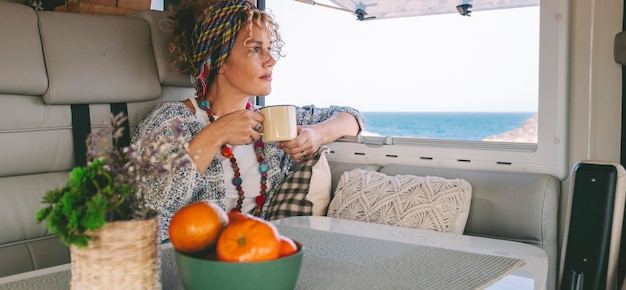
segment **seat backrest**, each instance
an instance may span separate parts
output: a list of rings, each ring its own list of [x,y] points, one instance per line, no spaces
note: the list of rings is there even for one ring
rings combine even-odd
[[[156,69],[161,86],[161,93],[159,97],[156,101],[146,102],[137,102],[128,104],[128,110],[136,113],[129,116],[129,122],[132,130],[147,113],[159,102],[166,100],[183,100],[194,96],[195,92],[195,86],[188,74],[182,74],[174,72],[170,67],[170,56],[168,51],[167,42],[170,36],[166,19],[168,12],[162,11],[145,10],[132,13],[128,17],[134,17],[145,20],[149,25],[151,40],[153,48]]]
[[[71,129],[71,114],[69,106],[49,106],[43,102],[42,96],[46,93],[49,81],[42,52],[42,45],[39,33],[37,14],[29,6],[8,2],[0,2],[0,25],[8,29],[0,29],[0,99],[0,165],[0,245],[0,276],[56,265],[64,261],[69,263],[69,252],[56,238],[48,235],[44,226],[35,224],[34,217],[35,212],[41,205],[41,197],[46,190],[63,185],[67,178],[67,171],[73,164]]]
[[[560,192],[560,180],[554,176],[543,174],[508,172],[497,172],[456,169],[413,167],[398,165],[384,166],[380,171],[389,175],[404,174],[439,176],[447,178],[459,178],[467,180],[472,185],[472,197],[470,211],[464,234],[509,240],[531,244],[541,248],[546,252],[549,260],[548,279],[548,285],[556,285],[557,277],[558,253],[559,249],[557,236],[558,220],[558,204]]]
[[[539,174],[508,172],[497,172],[398,165],[373,165],[330,162],[331,167],[334,191],[339,178],[344,171],[356,168],[363,168],[369,170],[375,170],[391,176],[400,175],[437,176],[447,178],[460,178],[469,182],[472,187],[472,196],[470,210],[464,234],[527,243],[543,249],[547,254],[549,262],[548,277],[548,285],[556,285],[557,277],[558,254],[557,227],[558,202],[560,191],[560,182],[556,177],[544,174]]]
[[[153,30],[156,25],[141,17],[92,15],[44,11],[36,12],[28,6],[0,0],[0,24],[11,29],[0,29],[0,129],[0,192],[0,277],[69,262],[69,250],[54,236],[49,234],[43,224],[36,224],[34,218],[36,211],[42,207],[41,198],[46,191],[63,185],[67,180],[69,171],[76,165],[74,154],[72,106],[85,104],[88,108],[87,121],[92,131],[101,128],[110,120],[112,109],[111,104],[126,105],[131,131],[154,105],[165,100],[179,100],[193,96],[193,86],[188,77],[166,71],[168,58],[162,39],[158,46],[154,40],[166,37],[164,30]],[[164,17],[165,12],[150,11],[145,14]]]

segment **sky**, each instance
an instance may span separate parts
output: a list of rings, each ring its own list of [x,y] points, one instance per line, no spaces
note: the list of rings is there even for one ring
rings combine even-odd
[[[326,106],[333,105],[350,105],[362,111],[485,112],[537,112],[538,94],[539,7],[481,11],[473,11],[470,17],[452,14],[360,21],[351,13],[289,0],[266,0],[266,8],[279,24],[287,55],[279,60],[274,69],[272,91],[266,98],[266,104],[286,104]],[[153,9],[159,9],[159,1],[153,1]],[[330,4],[329,0],[321,0],[317,3]]]
[[[266,7],[280,25],[280,31],[285,43],[286,57],[280,59],[274,69],[272,93],[266,97],[266,104],[293,103],[298,105],[313,104],[320,106],[337,105],[352,105],[363,111],[462,111],[537,112],[538,80],[538,7],[473,12],[471,18],[453,14],[359,21],[350,13],[290,0],[266,0]]]

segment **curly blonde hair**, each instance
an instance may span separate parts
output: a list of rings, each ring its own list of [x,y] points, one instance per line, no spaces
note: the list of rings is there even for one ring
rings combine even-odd
[[[241,28],[246,27],[251,34],[253,24],[267,27],[270,34],[271,49],[275,58],[283,56],[282,48],[284,44],[278,31],[278,25],[269,14],[256,8],[252,3],[246,0],[181,0],[179,3],[170,7],[171,14],[167,19],[170,23],[169,28],[171,36],[168,42],[168,49],[171,56],[170,67],[177,72],[190,74],[197,79],[206,74],[202,70],[205,63],[209,68],[207,80],[200,80],[208,85],[212,83],[218,69],[228,57],[235,39]]]

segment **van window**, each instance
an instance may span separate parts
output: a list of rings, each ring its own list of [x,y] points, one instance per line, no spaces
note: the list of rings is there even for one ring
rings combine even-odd
[[[266,10],[271,12],[279,23],[287,55],[279,61],[274,70],[273,91],[265,100],[265,104],[294,103],[300,105],[313,103],[320,106],[341,104],[356,107],[364,113],[368,121],[368,128],[364,134],[439,139],[470,140],[480,141],[489,140],[537,143],[537,130],[530,130],[513,134],[499,135],[518,128],[538,112],[539,50],[539,6],[505,9],[474,11],[467,17],[456,12],[443,14],[358,21],[356,16],[346,11],[309,5],[296,1],[266,0]],[[392,6],[394,1],[376,1],[375,9],[385,5]]]
[[[567,2],[562,0],[541,1],[527,0],[508,1],[508,7],[478,7],[466,16],[461,15],[462,9],[422,13],[417,9],[408,9],[398,4],[412,1],[359,1],[331,0],[310,1],[282,0],[259,0],[259,4],[274,16],[278,23],[285,45],[286,56],[280,59],[274,69],[272,94],[261,99],[263,105],[286,104],[326,106],[333,105],[347,105],[359,109],[366,117],[368,124],[359,141],[421,147],[424,156],[413,156],[421,160],[438,160],[446,163],[473,162],[483,167],[508,166],[510,170],[538,171],[559,176],[565,173],[565,117],[566,58]],[[405,17],[397,13],[389,18],[367,19],[379,11],[394,11],[419,14]],[[346,11],[356,7],[373,12],[360,21],[358,14]],[[429,0],[419,6],[438,5],[441,1]],[[454,158],[445,150],[454,150]]]

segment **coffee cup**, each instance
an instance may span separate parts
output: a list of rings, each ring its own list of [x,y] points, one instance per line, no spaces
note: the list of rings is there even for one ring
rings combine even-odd
[[[294,140],[297,136],[296,111],[294,105],[273,105],[260,108],[260,113],[264,116],[262,137],[263,141],[267,143]]]

